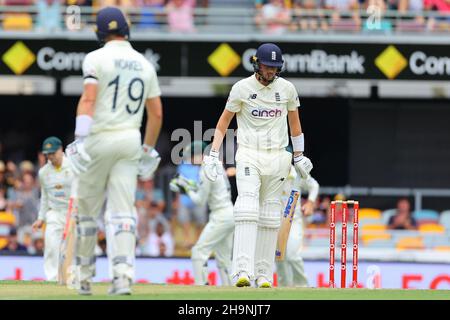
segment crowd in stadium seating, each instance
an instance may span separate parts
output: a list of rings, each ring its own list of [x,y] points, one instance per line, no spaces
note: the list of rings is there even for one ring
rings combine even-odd
[[[254,3],[255,11],[254,24],[256,28],[265,33],[276,34],[298,32],[307,30],[316,31],[376,32],[407,31],[437,31],[450,30],[450,0],[242,0],[243,5],[249,2]],[[70,26],[64,18],[71,20],[64,13],[62,6],[76,5],[82,7],[93,9],[108,5],[114,5],[122,7],[127,12],[134,29],[142,30],[159,30],[180,33],[192,33],[197,31],[196,25],[204,23],[201,18],[203,14],[195,14],[193,9],[207,7],[220,6],[221,1],[196,0],[16,0],[0,0],[0,5],[29,6],[36,5],[36,16],[34,20],[29,12],[5,12],[0,29],[9,30],[60,30]],[[73,28],[81,29],[88,26],[85,14],[79,24]]]
[[[44,245],[44,232],[40,230],[32,230],[32,224],[37,219],[40,203],[40,188],[37,174],[39,170],[45,163],[45,158],[39,157],[38,163],[34,164],[29,161],[22,161],[18,166],[12,161],[0,161],[0,251],[14,253],[42,254]],[[162,256],[173,256],[175,247],[171,217],[164,214],[166,203],[162,191],[154,186],[153,180],[139,181],[136,196],[136,205],[138,217],[138,236],[137,251],[139,255]],[[102,217],[100,217],[99,224],[97,254],[106,254],[106,233]]]
[[[12,161],[0,161],[0,251],[19,254],[42,254],[45,242],[43,231],[32,230],[31,226],[38,215],[40,191],[39,182],[36,178],[39,168],[45,164],[45,158],[40,154],[36,163],[24,161],[17,164]],[[387,247],[401,249],[434,249],[450,250],[450,211],[439,213],[432,210],[411,211],[410,199],[400,198],[397,203],[397,208],[383,211],[378,209],[368,208],[360,208],[360,234],[363,245],[370,247]],[[137,239],[137,255],[170,257],[175,256],[188,256],[192,245],[198,237],[197,229],[201,230],[204,224],[197,225],[193,219],[187,219],[188,230],[184,227],[179,216],[180,196],[175,196],[169,201],[164,186],[156,186],[154,180],[139,181],[136,194],[136,205],[138,218]],[[331,200],[345,200],[345,195],[338,194],[333,196],[323,195],[317,199],[315,211],[306,221],[306,246],[325,246],[328,239],[328,230],[330,206]],[[106,237],[102,217],[99,218],[97,254],[106,254]],[[336,219],[338,224],[341,220],[339,213]]]
[[[256,0],[258,11],[255,21],[256,25],[264,32],[272,34],[278,34],[290,31],[305,30],[317,30],[358,31],[362,30],[366,32],[375,31],[408,31],[431,30],[448,30],[450,26],[450,0],[295,0],[291,1],[277,0],[260,1]],[[446,17],[424,19],[424,11],[448,15]],[[332,13],[328,16],[324,13],[328,10]],[[389,9],[390,17],[385,13]],[[365,15],[360,14],[365,11]]]

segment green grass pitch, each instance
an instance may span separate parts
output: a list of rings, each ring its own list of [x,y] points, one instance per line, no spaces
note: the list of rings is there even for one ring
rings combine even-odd
[[[366,289],[338,289],[316,288],[277,288],[267,289],[227,287],[189,286],[157,284],[134,284],[132,296],[111,296],[107,294],[109,283],[94,283],[93,288],[93,295],[88,297],[79,296],[75,290],[49,282],[15,281],[0,281],[0,299],[17,300],[39,299],[46,300],[71,300],[75,299],[96,300],[116,299],[137,300],[238,300],[276,300],[280,299],[287,300],[450,300],[450,290],[426,290]]]

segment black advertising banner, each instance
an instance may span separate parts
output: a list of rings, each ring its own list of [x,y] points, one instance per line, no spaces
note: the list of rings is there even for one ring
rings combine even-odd
[[[0,42],[0,75],[49,75],[59,79],[68,76],[81,76],[82,61],[87,53],[99,48],[98,42],[94,41],[78,40],[17,40],[3,39]],[[143,54],[147,59],[153,63],[158,73],[163,73],[167,76],[180,76],[181,68],[180,61],[181,51],[180,43],[138,42],[131,43],[135,49]]]
[[[290,78],[359,79],[392,80],[450,80],[450,45],[355,43],[313,43],[277,42],[282,49],[285,62],[283,77]],[[159,76],[176,77],[244,77],[249,75],[253,70],[249,60],[250,56],[255,53],[259,43],[253,42],[200,42],[152,41],[132,41],[132,46],[154,64]],[[97,41],[52,39],[48,40],[22,39],[23,40],[3,39],[0,43],[0,75],[48,75],[58,79],[70,76],[81,76],[81,65],[85,55],[89,52],[98,48]]]

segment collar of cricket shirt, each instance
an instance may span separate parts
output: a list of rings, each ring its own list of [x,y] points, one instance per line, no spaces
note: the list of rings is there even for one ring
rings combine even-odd
[[[131,47],[131,45],[128,41],[124,40],[111,40],[107,42],[106,42],[104,46],[107,47],[113,46],[116,47]]]
[[[255,73],[253,76],[253,79],[256,83],[256,87],[258,91],[263,89],[265,88],[272,89],[275,80],[271,82],[271,83],[266,86],[262,84],[257,80],[256,75]]]

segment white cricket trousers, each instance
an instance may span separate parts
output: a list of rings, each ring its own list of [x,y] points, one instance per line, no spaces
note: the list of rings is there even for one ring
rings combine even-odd
[[[207,281],[207,272],[206,265],[210,256],[214,251],[217,266],[221,277],[222,285],[226,286],[231,284],[231,280],[230,276],[231,270],[232,245],[234,229],[234,225],[233,206],[219,209],[210,213],[209,220],[199,237],[197,242],[192,249],[191,258],[193,263],[195,283],[197,285],[204,285]]]
[[[44,272],[46,276],[47,281],[58,281],[58,273],[59,255],[65,224],[67,212],[66,210],[51,210],[46,213],[45,235],[44,260]]]
[[[290,170],[292,154],[284,149],[270,150],[259,150],[246,148],[239,146],[236,155],[236,177],[238,196],[234,207],[235,223],[235,237],[233,251],[232,277],[242,272],[246,272],[250,279],[257,279],[264,276],[268,281],[273,281],[273,274],[277,235],[280,225],[280,216],[282,205],[280,200],[284,184]]]
[[[284,261],[277,261],[276,266],[279,286],[286,287],[308,287],[308,282],[306,274],[304,270],[304,262],[302,256],[304,229],[303,217],[294,217],[289,236],[286,249],[286,253]],[[295,215],[300,214],[296,209]]]
[[[102,132],[87,137],[85,141],[85,147],[92,160],[87,171],[79,176],[77,230],[77,252],[76,263],[80,270],[80,281],[90,281],[95,274],[95,256],[94,251],[97,239],[97,219],[103,206],[106,193],[106,211],[105,216],[109,218],[107,222],[112,228],[113,240],[107,244],[114,277],[125,276],[132,280],[134,275],[137,212],[134,204],[137,184],[137,168],[141,153],[141,138],[140,131],[136,129]]]

